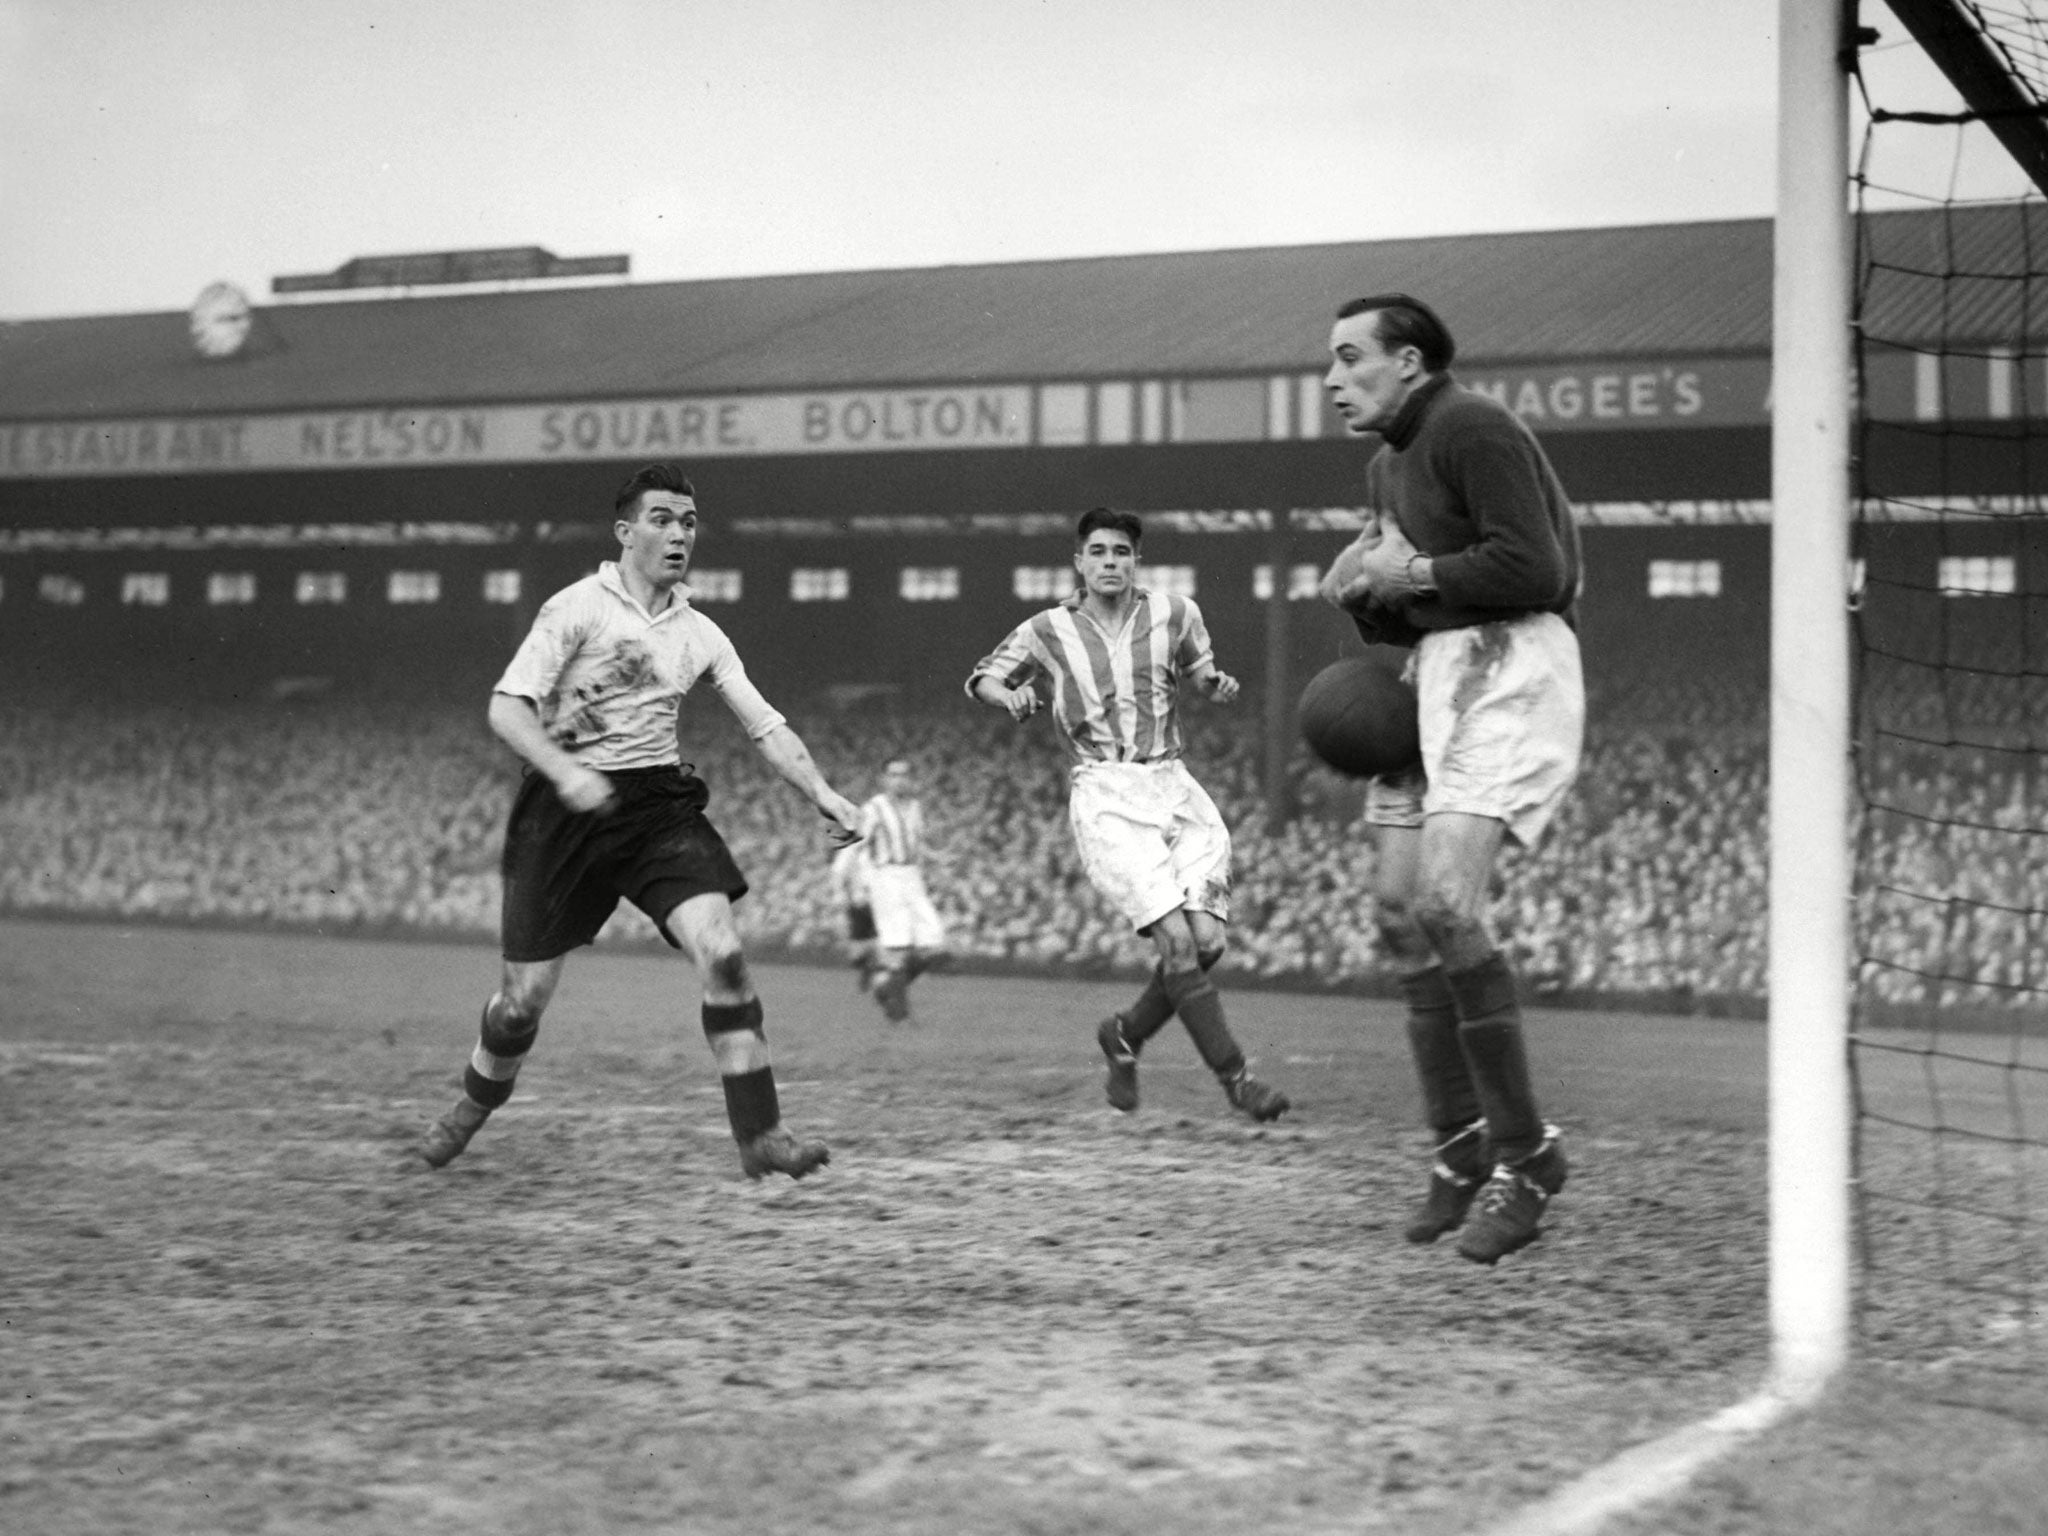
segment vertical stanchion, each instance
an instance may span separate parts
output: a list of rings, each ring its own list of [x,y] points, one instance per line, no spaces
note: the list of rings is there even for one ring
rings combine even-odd
[[[1769,894],[1769,1287],[1775,1380],[1782,1391],[1802,1398],[1817,1391],[1847,1359],[1850,1315],[1850,1120],[1848,1066],[1849,772],[1849,631],[1847,608],[1851,379],[1846,48],[1849,8],[1837,0],[1780,0],[1779,126],[1774,279]]]

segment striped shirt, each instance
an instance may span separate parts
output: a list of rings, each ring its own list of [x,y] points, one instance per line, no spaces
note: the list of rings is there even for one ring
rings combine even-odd
[[[921,803],[915,799],[899,803],[884,793],[877,793],[862,806],[860,828],[869,861],[876,865],[917,865],[922,858],[924,837]]]
[[[1075,761],[1152,762],[1179,758],[1183,744],[1177,709],[1177,691],[1182,678],[1214,663],[1211,642],[1199,608],[1190,598],[1157,594],[1140,587],[1122,629],[1112,636],[1083,610],[1081,592],[1027,620],[976,666],[966,685],[971,696],[977,680],[986,676],[1011,689],[1038,678],[1051,681],[1053,715]]]

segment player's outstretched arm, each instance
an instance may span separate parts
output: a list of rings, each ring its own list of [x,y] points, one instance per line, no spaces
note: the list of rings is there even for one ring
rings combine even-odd
[[[803,793],[817,808],[827,823],[827,835],[837,847],[860,841],[860,810],[849,800],[832,788],[822,775],[804,742],[787,724],[778,724],[754,741],[758,751],[784,780]]]

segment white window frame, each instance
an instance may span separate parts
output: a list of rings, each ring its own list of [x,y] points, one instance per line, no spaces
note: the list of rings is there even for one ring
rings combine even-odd
[[[789,591],[791,600],[797,602],[844,602],[850,598],[850,574],[846,567],[798,567],[791,570]]]
[[[207,578],[206,599],[210,606],[248,605],[255,601],[258,588],[258,578],[254,572],[211,572]]]
[[[1723,589],[1721,560],[1711,558],[1694,559],[1652,559],[1647,564],[1647,594],[1652,600],[1718,598]]]
[[[743,573],[737,568],[718,568],[700,569],[692,568],[686,581],[695,602],[738,602],[743,595]]]
[[[899,594],[905,601],[956,601],[960,594],[960,569],[956,566],[936,567],[902,567],[899,574]]]
[[[124,606],[162,607],[169,603],[172,582],[167,572],[128,572],[123,575],[119,599]]]
[[[1937,585],[1942,596],[1953,598],[1977,598],[2015,595],[2017,588],[2017,561],[2009,555],[1940,556],[1937,572]]]

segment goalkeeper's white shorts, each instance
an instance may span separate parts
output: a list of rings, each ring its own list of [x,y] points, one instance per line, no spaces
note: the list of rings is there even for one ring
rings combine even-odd
[[[1512,838],[1524,848],[1535,845],[1577,776],[1584,734],[1585,696],[1577,636],[1560,616],[1547,613],[1428,633],[1419,643],[1406,671],[1418,694],[1422,760],[1418,769],[1370,781],[1364,819],[1375,825],[1419,827],[1427,815],[1448,811],[1502,820]]]

